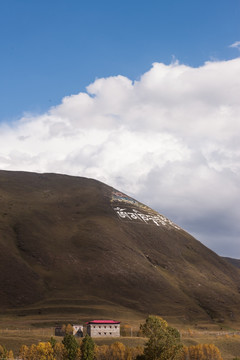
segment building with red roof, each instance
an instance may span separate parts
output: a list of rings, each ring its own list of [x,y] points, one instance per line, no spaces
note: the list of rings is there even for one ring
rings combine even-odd
[[[119,321],[109,320],[92,320],[87,323],[87,334],[92,337],[120,337],[120,323]]]

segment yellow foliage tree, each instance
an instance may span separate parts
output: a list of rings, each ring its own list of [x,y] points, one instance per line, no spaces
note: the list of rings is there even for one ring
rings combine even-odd
[[[221,354],[218,348],[213,344],[197,344],[199,345],[195,345],[188,347],[184,347],[183,351],[182,360],[223,360],[221,356]]]
[[[63,360],[67,358],[67,352],[63,344],[61,343],[56,343],[54,346],[53,350],[55,359],[58,360]]]
[[[19,358],[23,360],[28,360],[29,349],[28,346],[24,345],[23,344],[20,348],[19,353]]]
[[[23,360],[56,360],[54,353],[54,351],[50,343],[51,342],[39,342],[38,346],[34,344],[29,347],[25,346],[27,345],[22,345],[19,352],[19,357]],[[60,359],[58,360],[63,360],[64,358]]]
[[[125,324],[121,326],[121,336],[131,336],[131,326],[127,324]]]
[[[126,355],[125,359],[128,360],[133,360],[137,358],[138,357],[143,355],[144,349],[142,346],[138,346],[136,347],[126,347]]]
[[[96,360],[104,360],[108,358],[109,346],[107,345],[104,345],[100,346],[95,346],[95,356]]]
[[[0,358],[3,358],[5,356],[6,352],[5,346],[4,348],[1,344],[0,346]]]
[[[63,334],[67,333],[66,332],[66,326],[64,323],[61,328],[62,335]]]
[[[144,348],[142,346],[134,347],[127,347],[123,344],[119,342],[115,342],[114,344],[107,346],[109,345],[96,346],[95,349],[95,359],[98,360],[135,360],[138,355],[142,355],[143,353]]]
[[[55,360],[54,353],[54,351],[50,343],[51,342],[41,342],[37,345],[36,350],[37,356],[39,360]]]
[[[81,360],[82,357],[81,350],[80,348],[77,349],[76,360]]]
[[[73,326],[70,324],[68,324],[65,329],[65,333],[67,334],[71,334],[72,336],[73,332]]]
[[[33,344],[29,347],[29,350],[27,360],[38,360],[37,347],[37,345]]]
[[[7,353],[7,359],[12,360],[14,360],[14,355],[12,350],[9,350]]]
[[[120,342],[115,342],[109,346],[109,356],[108,358],[112,360],[125,360],[126,349],[125,345]]]
[[[4,346],[0,345],[0,359],[5,359],[3,360],[7,359],[12,360],[14,359],[14,355],[11,349],[9,352]]]

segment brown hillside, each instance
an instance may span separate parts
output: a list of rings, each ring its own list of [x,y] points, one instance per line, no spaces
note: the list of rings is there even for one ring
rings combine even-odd
[[[70,311],[73,306],[83,312],[85,306],[99,306],[98,318],[104,306],[108,304],[117,309],[121,306],[142,312],[181,317],[189,321],[194,319],[233,320],[240,320],[240,278],[239,271],[187,233],[148,207],[102,183],[91,179],[52,174],[42,174],[0,171],[0,306],[7,309],[23,307],[32,311],[41,304],[41,311]]]
[[[236,259],[227,257],[223,257],[224,261],[225,259],[226,261],[240,269],[240,259]]]

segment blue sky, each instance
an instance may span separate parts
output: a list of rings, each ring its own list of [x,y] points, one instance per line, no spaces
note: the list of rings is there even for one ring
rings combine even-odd
[[[58,104],[64,96],[84,90],[86,86],[97,78],[121,74],[135,80],[144,72],[148,70],[153,62],[170,63],[175,56],[181,63],[193,66],[198,66],[211,59],[227,60],[238,56],[238,50],[228,47],[240,38],[240,0],[213,0],[209,1],[185,0],[145,1],[141,0],[119,1],[43,0],[39,1],[25,0],[1,0],[0,5],[0,51],[1,57],[0,80],[0,121],[10,121],[20,118],[24,112],[40,113],[47,110],[50,106]]]
[[[239,140],[240,128],[240,0],[157,0],[102,1],[60,0],[0,0],[0,169],[61,173],[98,179],[150,206],[175,222],[213,250],[222,255],[240,258],[240,144]]]

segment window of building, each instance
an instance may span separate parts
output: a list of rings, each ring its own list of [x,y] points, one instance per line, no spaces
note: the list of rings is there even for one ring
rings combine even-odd
[[[111,331],[109,334],[112,335]]]
[[[104,335],[106,335],[106,332],[104,332]]]
[[[106,328],[106,326],[103,327]]]
[[[117,326],[114,327],[117,328]]]
[[[96,327],[94,326],[93,326],[94,328]]]
[[[101,332],[97,333],[100,335],[101,335]]]
[[[101,328],[101,326],[98,327]]]
[[[112,326],[109,327],[112,328]]]

